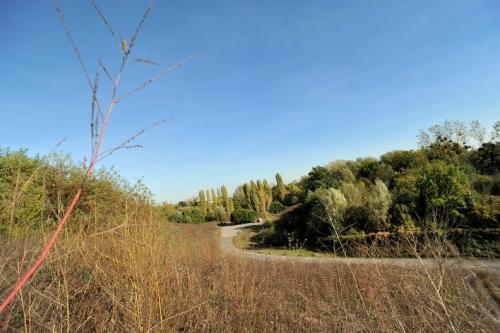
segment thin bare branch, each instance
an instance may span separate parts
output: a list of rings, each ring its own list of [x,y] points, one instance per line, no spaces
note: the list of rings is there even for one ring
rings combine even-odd
[[[106,17],[102,12],[97,5],[95,0],[93,0],[91,3],[93,7],[96,11],[98,15],[101,19],[104,24],[108,29],[108,30],[112,36],[117,46],[119,46],[119,40],[112,27],[110,23]]]
[[[159,66],[164,66],[164,65],[155,61],[150,60],[145,58],[137,57],[139,58],[134,58],[133,61],[142,63],[147,64]]]
[[[114,85],[114,82],[112,78],[110,73],[109,72],[106,67],[100,59],[98,59],[98,63],[101,68],[106,75],[106,76],[113,85]]]
[[[138,92],[143,89],[150,84],[159,79],[176,70],[181,67],[188,62],[193,58],[197,56],[195,53],[194,55],[193,55],[174,65],[159,73],[148,80],[145,81],[140,85],[134,89],[126,93],[118,98],[118,102],[133,94]]]
[[[119,145],[102,152],[96,162],[102,161],[103,159],[108,157],[118,150],[125,149],[142,148],[142,145],[131,145],[131,143],[148,130],[161,125],[166,122],[166,120],[162,120],[153,124],[141,129],[122,143]]]
[[[135,45],[136,40],[138,35],[142,28],[149,15],[150,15],[152,10],[153,0],[150,0],[142,17],[138,24],[136,29],[130,38],[128,47],[127,48],[126,44],[124,48],[122,44],[122,49],[125,54],[128,55],[131,51]]]
[[[84,62],[80,52],[73,38],[65,21],[65,19],[62,11],[59,5],[59,1],[57,0],[53,0],[53,5],[56,11],[59,16],[60,21],[67,36],[70,42],[79,62],[90,89],[93,89],[93,86],[89,76],[87,68]]]
[[[92,93],[91,110],[91,145],[92,153],[94,152],[95,144],[95,138],[97,137],[98,131],[98,113],[96,116],[96,109],[97,95],[99,84],[99,72],[96,72],[96,75],[94,81]]]

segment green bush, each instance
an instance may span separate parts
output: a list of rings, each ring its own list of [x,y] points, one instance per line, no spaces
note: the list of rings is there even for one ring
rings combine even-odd
[[[189,207],[184,207],[176,211],[170,216],[170,221],[178,223],[193,223],[197,224],[205,222],[205,214],[201,208],[197,207],[191,207],[187,206]]]
[[[427,166],[422,172],[422,174],[418,180],[416,186],[419,191],[420,211],[422,216],[438,213],[454,218],[460,216],[460,211],[466,208],[466,202],[468,195],[468,181],[466,176],[457,166],[448,164],[441,161],[435,161]]]
[[[274,214],[280,213],[285,207],[281,203],[277,201],[273,201],[270,206],[269,211]]]
[[[253,210],[245,209],[239,208],[241,209],[236,209],[231,215],[231,222],[235,224],[249,223],[255,221],[257,217],[257,213]]]
[[[261,230],[254,236],[254,240],[259,243],[274,246],[285,246],[289,245],[289,240],[286,231],[282,229],[276,228],[274,224],[269,225],[271,226],[266,227]]]
[[[475,174],[471,176],[472,180],[472,186],[474,190],[480,193],[485,194],[491,194],[495,189],[495,188],[500,181],[500,176],[496,176],[496,177],[485,175]]]
[[[479,172],[488,174],[492,175],[500,173],[500,142],[492,143],[494,142],[488,142],[490,143],[485,143],[476,151],[471,154],[470,160],[473,165]]]

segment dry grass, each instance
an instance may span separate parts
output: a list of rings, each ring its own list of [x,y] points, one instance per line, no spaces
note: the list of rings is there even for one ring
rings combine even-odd
[[[215,225],[182,225],[149,224],[145,225],[129,225],[92,235],[73,232],[64,235],[46,263],[24,289],[11,308],[9,322],[10,330],[32,332],[168,332],[172,331],[189,332],[299,332],[424,332],[449,331],[451,327],[429,280],[423,271],[383,266],[352,266],[360,288],[361,300],[348,268],[342,265],[302,265],[286,263],[254,262],[222,254],[218,246],[218,231]],[[460,332],[496,332],[499,328],[491,299],[476,276],[447,271],[438,287],[454,326]],[[29,261],[37,247],[34,240],[3,240],[0,249],[0,298],[7,292],[7,287],[16,279],[23,256]],[[440,281],[440,271],[429,272],[435,282]],[[0,330],[6,319],[4,315],[0,320]]]

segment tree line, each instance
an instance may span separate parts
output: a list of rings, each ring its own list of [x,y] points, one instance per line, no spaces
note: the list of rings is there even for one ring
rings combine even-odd
[[[496,230],[500,230],[500,122],[495,123],[490,134],[477,120],[467,124],[460,121],[447,121],[419,132],[419,148],[414,150],[399,150],[388,152],[377,158],[367,157],[349,161],[338,160],[325,166],[315,166],[307,175],[285,187],[285,204],[299,204],[298,208],[285,215],[270,228],[262,232],[261,241],[268,244],[285,245],[296,242],[318,248],[331,241],[333,231],[342,236],[362,236],[370,233],[419,232],[425,230]],[[294,187],[293,196],[286,191]]]

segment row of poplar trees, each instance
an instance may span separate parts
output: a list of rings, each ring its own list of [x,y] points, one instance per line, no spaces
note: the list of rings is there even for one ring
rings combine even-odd
[[[266,180],[262,180],[252,181],[243,185],[243,191],[246,205],[251,209],[259,213],[265,213],[269,211],[270,206],[273,201],[273,193],[272,188]]]
[[[207,190],[200,190],[198,195],[199,205],[202,210],[207,214],[214,215],[218,215],[225,214],[226,218],[230,218],[231,214],[234,210],[233,200],[229,197],[228,192],[226,186],[222,185],[220,188]]]

